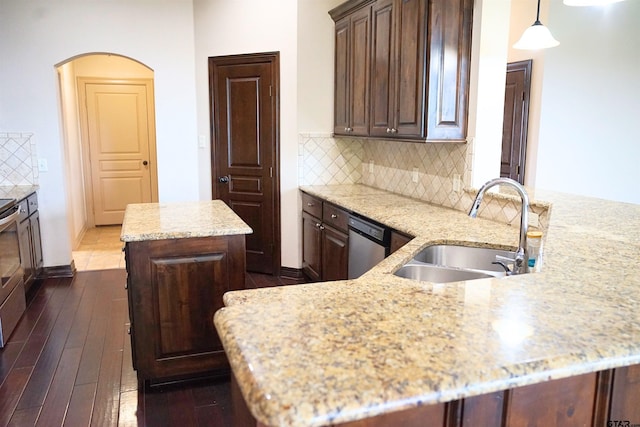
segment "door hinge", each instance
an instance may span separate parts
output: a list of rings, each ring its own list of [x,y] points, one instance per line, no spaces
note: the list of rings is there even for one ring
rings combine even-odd
[[[269,85],[269,96],[272,97],[272,87],[273,86]]]
[[[271,178],[273,177],[273,169],[271,166],[269,169],[269,173]]]

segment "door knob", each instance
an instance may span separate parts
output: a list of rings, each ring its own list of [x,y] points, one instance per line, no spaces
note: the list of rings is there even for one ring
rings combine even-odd
[[[222,176],[218,178],[218,181],[221,183],[228,183],[229,181],[229,177],[227,176]]]
[[[148,166],[148,161],[146,160],[145,160],[141,163],[146,166],[147,164]]]

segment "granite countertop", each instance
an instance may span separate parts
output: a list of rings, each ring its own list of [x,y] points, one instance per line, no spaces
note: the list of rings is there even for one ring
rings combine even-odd
[[[210,201],[178,202],[172,203],[153,203],[131,204],[126,206],[120,239],[124,242],[218,236],[244,234],[251,234],[253,230],[221,200],[212,200]]]
[[[0,198],[12,199],[21,200],[38,190],[39,187],[36,185],[18,185],[14,186],[0,186]]]
[[[418,282],[393,276],[393,272],[423,247],[441,242],[513,247],[517,244],[518,228],[469,217],[465,214],[360,185],[302,187],[306,191],[417,237],[360,278],[352,280],[230,292],[224,295],[226,307],[216,313],[215,322],[239,385],[251,411],[257,419],[268,426],[314,426],[351,421],[424,404],[437,403],[558,378],[640,363],[640,261],[640,206],[536,190],[535,197],[550,201],[553,206],[544,244],[544,264],[541,272],[504,278],[442,284]]]

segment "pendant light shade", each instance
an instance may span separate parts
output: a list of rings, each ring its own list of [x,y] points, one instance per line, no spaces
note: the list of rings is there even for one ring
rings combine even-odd
[[[531,50],[544,49],[554,47],[560,44],[551,34],[548,28],[541,23],[539,19],[540,9],[540,0],[538,0],[536,20],[533,25],[525,30],[521,37],[513,46],[513,48],[518,49]]]

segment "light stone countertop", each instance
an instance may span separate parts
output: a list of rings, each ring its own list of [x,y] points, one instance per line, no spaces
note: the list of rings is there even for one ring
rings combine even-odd
[[[426,245],[445,243],[515,247],[519,229],[480,219],[470,219],[466,214],[360,185],[301,187],[305,191],[417,237],[359,279],[229,292],[224,297],[226,306],[215,314],[215,323],[246,402],[256,418],[268,426],[315,426],[356,420],[423,404],[438,403],[544,381],[640,363],[640,206],[535,190],[535,197],[553,203],[549,226],[544,239],[544,264],[541,272],[498,279],[486,279],[445,284],[412,281],[394,276],[393,272]]]
[[[120,240],[126,242],[218,236],[244,234],[252,234],[252,229],[221,200],[212,200],[208,201],[179,202],[169,203],[152,203],[130,204],[126,208],[121,233]]]

